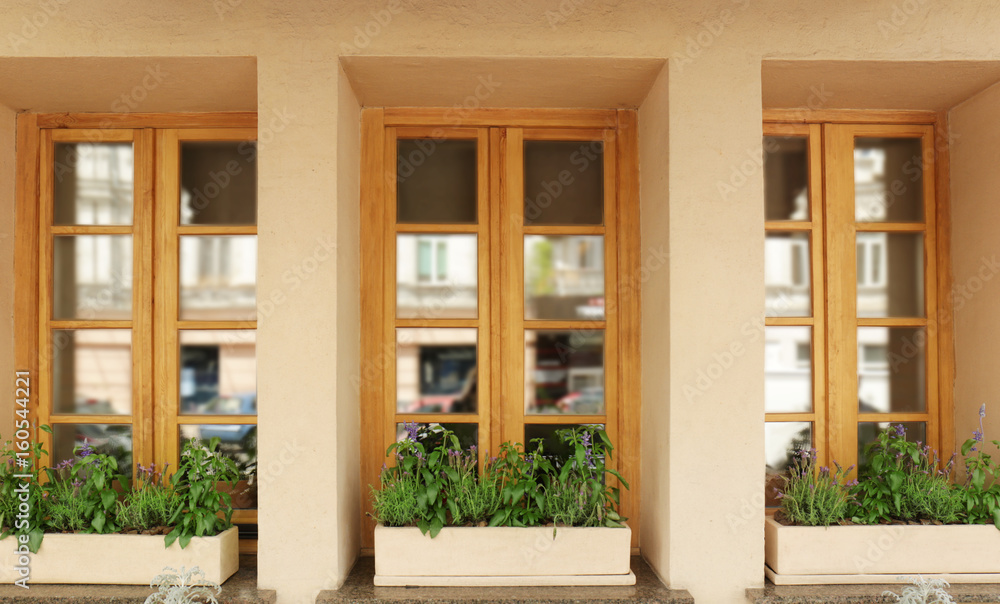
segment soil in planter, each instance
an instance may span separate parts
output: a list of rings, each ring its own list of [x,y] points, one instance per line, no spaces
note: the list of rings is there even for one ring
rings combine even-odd
[[[898,525],[931,526],[945,526],[946,523],[934,520],[923,519],[919,520],[903,520],[883,521],[878,523],[878,525]],[[774,513],[773,518],[777,523],[786,526],[813,526],[792,521],[787,516],[783,510],[779,509]],[[849,519],[844,519],[830,526],[876,526],[856,523]],[[963,522],[956,522],[951,525],[963,525]]]
[[[174,528],[170,526],[161,526],[148,529],[134,529],[136,528],[123,529],[112,534],[141,535],[166,535]],[[52,531],[45,534],[88,534],[82,531]]]

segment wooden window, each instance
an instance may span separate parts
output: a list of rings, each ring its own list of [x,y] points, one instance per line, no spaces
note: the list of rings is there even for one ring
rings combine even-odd
[[[634,530],[638,522],[638,246],[635,112],[627,111],[573,112],[520,111],[470,112],[457,128],[454,116],[443,110],[375,109],[363,111],[362,186],[362,306],[373,311],[362,316],[362,426],[369,438],[363,439],[362,463],[364,484],[377,485],[386,447],[401,436],[403,423],[440,424],[456,432],[464,446],[478,445],[481,462],[504,442],[549,438],[559,427],[586,424],[604,425],[617,448],[614,464],[632,484],[621,505]],[[365,517],[364,547],[372,547],[372,522]],[[371,511],[365,491],[363,509]]]
[[[248,483],[256,464],[256,386],[254,348],[256,321],[256,116],[246,114],[159,116],[81,114],[72,116],[24,115],[19,120],[19,225],[25,229],[18,237],[18,320],[33,327],[17,335],[18,363],[34,370],[37,420],[53,427],[53,434],[38,434],[53,463],[69,457],[86,440],[99,451],[116,456],[121,472],[133,475],[135,464],[177,467],[181,439],[220,436],[223,453],[235,459],[245,474],[234,496],[234,521],[247,526],[257,523],[255,487]]]
[[[766,230],[766,416],[767,463],[770,482],[785,469],[793,449],[816,447],[822,465],[864,463],[863,448],[891,423],[903,423],[911,439],[921,441],[946,454],[953,446],[950,386],[939,377],[950,372],[950,311],[939,275],[947,271],[947,250],[939,246],[939,219],[947,209],[937,197],[934,124],[886,123],[764,123]],[[800,273],[804,253],[812,272],[808,280],[783,277]],[[806,351],[811,349],[811,363],[801,363]]]

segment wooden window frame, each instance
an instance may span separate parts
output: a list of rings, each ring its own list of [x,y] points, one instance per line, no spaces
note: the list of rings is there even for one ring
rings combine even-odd
[[[130,424],[133,430],[133,463],[169,462],[176,469],[179,455],[178,425],[185,423],[256,423],[256,416],[182,416],[178,405],[156,405],[156,400],[177,400],[177,374],[179,357],[166,351],[177,350],[177,328],[256,329],[256,321],[188,322],[176,320],[179,288],[177,274],[179,234],[257,234],[257,228],[204,225],[178,225],[179,201],[179,153],[166,145],[183,140],[256,140],[257,114],[250,112],[156,114],[146,113],[20,114],[17,119],[15,281],[15,361],[19,369],[30,371],[34,386],[30,409],[34,425],[91,423]],[[132,317],[125,321],[51,320],[52,261],[51,236],[62,234],[131,234],[133,245],[133,282]],[[51,332],[52,328],[127,328],[132,330],[132,415],[54,414],[51,410]],[[133,142],[135,161],[132,225],[119,226],[87,225],[77,226],[52,226],[52,151],[54,142]],[[257,523],[257,509],[233,511],[234,523]],[[36,439],[51,452],[51,435],[38,430]],[[256,551],[256,541],[243,540],[240,551]]]
[[[926,421],[928,443],[944,455],[955,448],[953,387],[954,383],[954,353],[951,287],[950,226],[950,202],[948,194],[948,144],[946,115],[920,111],[833,111],[768,110],[764,112],[763,136],[808,136],[811,221],[766,221],[765,232],[807,231],[812,233],[812,316],[807,318],[766,318],[765,325],[811,325],[813,330],[813,411],[809,413],[765,413],[765,421],[813,421],[813,441],[821,466],[836,460],[846,465],[857,461],[857,422]],[[926,327],[926,409],[921,413],[860,414],[858,410],[857,393],[858,346],[855,333],[858,326]],[[917,138],[922,140],[924,221],[916,224],[886,222],[856,223],[854,209],[853,141],[855,137],[878,136]],[[924,232],[924,278],[925,316],[921,318],[856,318],[856,232]]]
[[[605,368],[606,414],[599,417],[613,435],[617,430],[615,464],[630,483],[631,490],[623,493],[622,510],[632,528],[633,547],[638,547],[639,497],[639,426],[640,400],[638,162],[637,111],[628,110],[478,109],[455,114],[455,109],[373,108],[361,111],[361,306],[382,311],[361,314],[361,423],[367,434],[382,434],[382,439],[361,439],[362,484],[377,485],[386,445],[395,438],[395,421],[474,422],[487,431],[480,434],[481,449],[495,448],[504,440],[523,441],[524,424],[587,423],[597,416],[529,416],[515,405],[489,404],[499,400],[523,400],[523,334],[525,328],[568,329],[605,328]],[[479,331],[479,391],[484,393],[476,414],[397,414],[395,406],[395,328],[400,327],[484,327],[501,326]],[[395,319],[395,246],[389,243],[397,232],[476,233],[479,241],[478,312],[477,319]],[[396,165],[393,158],[399,136],[467,137],[478,140],[478,222],[470,225],[395,224]],[[604,224],[600,226],[528,226],[507,216],[522,217],[515,206],[523,201],[521,140],[604,140],[605,198]],[[524,319],[523,270],[524,234],[604,234],[606,315],[603,321],[544,321]],[[363,551],[372,549],[374,526],[367,487],[361,493]]]

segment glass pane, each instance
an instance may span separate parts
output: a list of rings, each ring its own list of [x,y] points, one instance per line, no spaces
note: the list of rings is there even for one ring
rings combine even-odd
[[[241,225],[257,225],[257,154],[256,143],[252,141],[214,141],[210,142],[182,142],[180,151],[181,175],[180,224]]]
[[[923,412],[926,407],[926,361],[925,356],[926,332],[925,328],[903,327],[858,327],[858,393],[860,413]]]
[[[458,439],[460,447],[464,450],[470,449],[473,445],[478,447],[478,424],[472,423],[426,423],[417,425],[417,440],[425,445],[425,448],[434,448],[441,444],[440,428],[446,429],[454,433]],[[401,441],[409,435],[404,423],[396,423],[396,440]]]
[[[132,377],[131,330],[88,329],[84,330],[53,330],[52,383],[53,412],[63,414],[130,415],[132,410]]]
[[[60,235],[53,238],[53,319],[77,319],[90,320],[131,319],[132,299],[132,237],[128,235]]]
[[[602,141],[524,141],[524,225],[566,225],[575,224],[598,225],[603,224],[604,199],[604,146]]]
[[[765,241],[765,273],[766,315],[774,317],[796,317],[811,316],[810,236],[806,233],[794,232],[784,233],[768,232]]]
[[[478,407],[477,380],[477,330],[473,328],[401,328],[397,330],[396,371],[397,411],[401,413],[475,413]]]
[[[765,330],[765,412],[773,413],[811,412],[812,408],[813,393],[812,384],[811,328],[807,326],[767,326]]]
[[[132,451],[133,447],[132,436],[132,426],[128,424],[57,424],[52,426],[53,434],[52,460],[54,465],[63,460],[73,458],[75,447],[81,447],[87,442],[95,452],[113,456],[118,463],[118,471],[128,476],[132,476]]]
[[[439,140],[429,139],[401,139],[397,141],[397,222],[402,223],[477,223],[477,140]]]
[[[180,365],[179,390],[182,414],[245,415],[256,415],[256,332],[252,330],[181,330],[179,334],[180,352]]]
[[[858,232],[856,236],[857,260],[857,317],[924,317],[924,278],[923,233]]]
[[[180,289],[179,312],[181,320],[256,320],[257,235],[240,235],[236,236],[180,236]],[[308,274],[316,271],[320,261],[311,256],[296,267],[297,271],[288,274],[300,281],[308,278]]]
[[[856,138],[854,153],[855,209],[857,222],[923,222],[923,188],[922,175],[923,171],[921,138]]]
[[[214,437],[220,438],[219,452],[235,462],[240,474],[238,482],[231,488],[225,482],[217,485],[221,492],[230,492],[232,499],[233,507],[240,509],[257,509],[257,426],[247,424],[229,425],[183,425],[179,427],[179,445],[193,438],[199,441],[207,441]]]
[[[812,448],[812,422],[765,422],[765,429],[766,473],[765,478],[765,507],[779,507],[781,503],[777,495],[778,491],[783,489],[785,482],[783,477],[787,476],[792,457],[798,451],[808,450]]]
[[[600,330],[546,331],[527,329],[525,333],[525,413],[530,414],[553,414],[600,415],[605,413],[604,386],[604,332]]]
[[[133,147],[131,143],[54,143],[54,180],[53,184],[54,200],[53,225],[131,225],[133,220],[134,165]]]
[[[890,426],[902,425],[905,431],[906,441],[926,443],[926,422],[858,422],[858,454],[859,466],[866,466],[869,460],[865,454],[865,448],[877,439],[877,435],[891,428]]]
[[[525,303],[525,319],[575,320],[604,320],[604,236],[590,236],[574,235],[564,236],[526,235],[524,239]]]
[[[398,318],[476,318],[478,307],[478,237],[471,234],[399,234],[396,241],[397,273],[397,291],[396,312]]]
[[[529,452],[537,450],[537,445],[531,441],[538,439],[543,439],[542,445],[545,456],[558,460],[567,459],[572,452],[569,446],[563,443],[556,433],[558,430],[575,428],[582,424],[525,424],[525,450]],[[605,424],[583,424],[595,426],[604,429]],[[613,439],[613,445],[619,445]]]
[[[789,220],[806,221],[810,219],[808,179],[809,173],[807,137],[779,137],[765,136],[763,140],[764,154],[765,219],[769,221]]]

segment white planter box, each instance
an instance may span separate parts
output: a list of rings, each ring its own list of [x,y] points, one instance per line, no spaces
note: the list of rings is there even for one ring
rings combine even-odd
[[[107,584],[146,585],[166,567],[200,567],[207,579],[221,584],[239,569],[238,529],[233,527],[216,536],[192,538],[187,547],[182,550],[177,542],[165,549],[163,535],[136,535],[46,534],[37,554],[30,554],[28,584]],[[17,538],[10,536],[0,542],[0,583],[11,583],[23,577],[16,568],[19,564],[19,555],[15,551]]]
[[[938,576],[954,583],[1000,583],[1000,531],[993,525],[947,525],[941,526],[901,525],[807,527],[782,525],[767,517],[765,527],[765,549],[766,573],[776,585],[827,584],[863,584],[909,582],[898,578],[904,575]]]
[[[446,527],[433,539],[412,527],[397,528],[378,525],[375,530],[375,586],[490,586],[513,585],[633,585],[636,578],[630,569],[631,533],[630,528],[558,528],[553,536],[553,527]]]

